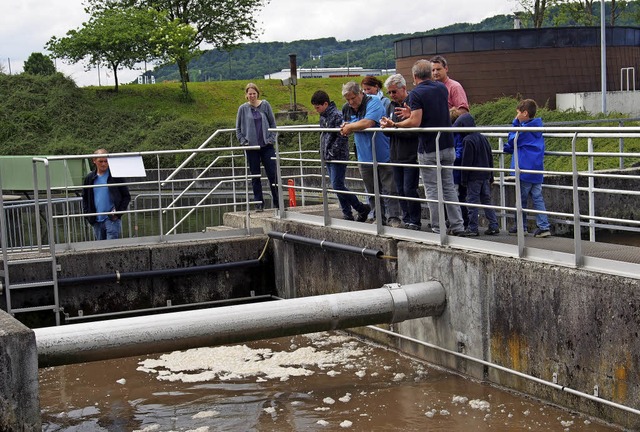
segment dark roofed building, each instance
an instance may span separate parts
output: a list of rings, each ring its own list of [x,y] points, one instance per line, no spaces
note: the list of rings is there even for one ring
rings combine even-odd
[[[601,90],[600,27],[568,27],[560,28],[525,29],[473,32],[415,37],[399,40],[394,43],[397,72],[411,78],[411,67],[416,60],[428,59],[437,54],[444,56],[448,60],[450,77],[460,82],[464,87],[470,103],[482,103],[504,96],[521,96],[534,99],[540,104],[555,108],[557,93],[592,92]],[[621,81],[621,70],[632,67],[637,70],[640,59],[640,27],[607,27],[606,33],[607,91],[626,90],[626,77]]]

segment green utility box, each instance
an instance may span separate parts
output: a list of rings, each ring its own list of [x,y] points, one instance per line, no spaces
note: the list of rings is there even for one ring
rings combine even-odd
[[[5,191],[34,191],[34,181],[33,170],[35,164],[38,170],[38,190],[46,190],[46,181],[45,164],[42,162],[33,163],[33,158],[37,156],[20,155],[22,156],[0,156],[0,177],[1,181],[0,188]],[[89,162],[85,159],[73,159],[69,160],[55,160],[49,162],[50,187],[60,187],[81,186],[85,175],[90,171]]]

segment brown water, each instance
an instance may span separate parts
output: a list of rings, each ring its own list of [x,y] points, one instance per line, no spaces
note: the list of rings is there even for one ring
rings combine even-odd
[[[341,333],[323,333],[223,347],[192,350],[165,355],[155,355],[49,368],[39,371],[43,431],[332,431],[341,430],[364,431],[587,431],[598,432],[619,430],[590,418],[463,378]]]

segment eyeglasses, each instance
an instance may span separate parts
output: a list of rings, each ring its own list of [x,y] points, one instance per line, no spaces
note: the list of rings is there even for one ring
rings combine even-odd
[[[397,90],[389,90],[387,93],[391,95],[395,94],[399,91]]]

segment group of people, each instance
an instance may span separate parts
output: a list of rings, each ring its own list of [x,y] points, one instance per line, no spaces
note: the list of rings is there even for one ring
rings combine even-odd
[[[405,77],[399,74],[392,75],[383,83],[375,77],[365,77],[360,85],[352,81],[343,85],[342,94],[346,102],[341,114],[326,92],[319,90],[312,96],[311,103],[320,115],[320,127],[325,128],[340,128],[340,133],[323,133],[321,140],[322,157],[326,161],[333,189],[339,191],[347,190],[344,184],[345,162],[349,157],[347,136],[353,134],[360,173],[368,193],[374,194],[374,177],[378,179],[378,189],[383,196],[381,204],[383,223],[390,226],[421,230],[421,208],[418,192],[419,179],[422,178],[429,209],[431,231],[439,233],[442,226],[438,209],[438,171],[429,167],[437,164],[437,154],[441,166],[446,168],[456,166],[479,168],[475,170],[441,170],[441,182],[449,234],[459,236],[480,236],[478,223],[479,207],[459,205],[465,203],[490,206],[493,177],[493,158],[490,142],[481,134],[472,130],[449,133],[402,133],[390,131],[376,133],[366,130],[373,127],[386,129],[424,127],[449,127],[474,128],[475,124],[464,89],[458,82],[448,77],[448,64],[441,55],[428,60],[419,60],[413,65],[412,76],[415,88],[409,92]],[[544,140],[541,133],[522,132],[510,134],[505,151],[512,153],[516,141],[518,147],[519,167],[524,170],[543,170]],[[522,174],[521,179],[521,196],[524,207],[530,195],[536,210],[545,211],[541,192],[542,174]],[[371,203],[363,204],[353,195],[337,193],[344,219],[355,220],[366,221],[365,213],[375,206]],[[540,119],[535,117],[536,105],[533,100],[524,100],[518,106],[514,126],[537,126],[542,124]],[[494,235],[500,232],[495,210],[484,207],[484,213],[489,225],[483,234]],[[534,234],[538,237],[545,237],[550,234],[548,221],[545,214],[536,214],[538,228]],[[377,162],[399,164],[403,166],[378,166],[376,176],[372,175],[374,155]],[[511,228],[510,234],[517,234],[517,228]],[[384,96],[383,85],[388,96]]]
[[[460,83],[448,77],[448,63],[441,55],[428,60],[418,60],[412,67],[413,90],[408,91],[406,79],[400,74],[390,75],[384,83],[374,76],[366,76],[359,84],[351,80],[341,87],[345,103],[340,110],[325,91],[319,90],[312,95],[311,103],[319,114],[321,128],[341,130],[321,133],[320,151],[330,178],[332,189],[336,191],[344,219],[362,222],[376,219],[375,190],[384,197],[379,204],[383,224],[415,230],[422,229],[421,206],[417,187],[421,177],[428,203],[431,230],[436,233],[443,229],[438,208],[438,180],[441,184],[449,235],[477,237],[480,233],[478,224],[479,208],[474,205],[491,206],[491,185],[493,181],[493,158],[490,142],[481,134],[469,129],[475,127],[465,91]],[[252,185],[256,211],[264,211],[265,202],[261,182],[261,164],[265,169],[270,187],[273,207],[279,207],[274,143],[277,136],[268,130],[276,127],[275,117],[269,102],[260,98],[260,90],[253,82],[245,86],[246,102],[239,107],[236,122],[236,136],[241,145],[259,147],[245,152],[252,177]],[[86,188],[83,193],[84,213],[99,213],[87,217],[98,240],[118,238],[121,230],[121,212],[126,211],[131,197],[122,180],[111,176],[105,149],[98,149],[93,160],[95,168],[85,179]],[[543,171],[544,139],[541,132],[519,131],[510,133],[504,152],[517,154],[518,166],[522,172],[519,179],[522,207],[526,208],[530,197],[536,211],[546,212],[542,191],[543,174],[534,171]],[[363,203],[347,189],[345,179],[350,154],[348,138],[353,135],[360,174],[370,198]],[[524,99],[517,105],[513,127],[542,127],[542,120],[536,116],[537,106],[534,100]],[[488,225],[483,234],[494,235],[500,232],[495,210],[482,206]],[[548,237],[550,233],[548,217],[543,213],[536,213],[535,237]],[[393,129],[424,127],[452,127],[452,132],[398,132]],[[523,232],[528,233],[526,215],[522,214]],[[439,163],[444,168],[440,173],[433,167]],[[455,166],[476,168],[472,170],[453,169]],[[509,234],[518,234],[516,225],[509,230]],[[383,128],[384,132],[372,132],[369,128]]]

